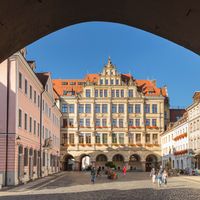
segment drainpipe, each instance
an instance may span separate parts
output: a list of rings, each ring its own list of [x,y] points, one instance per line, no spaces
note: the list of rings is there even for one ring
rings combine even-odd
[[[43,101],[42,97],[44,92],[46,91],[44,89],[40,95],[40,175],[38,176],[42,177],[42,130],[43,132],[42,127],[42,119],[43,115],[42,117],[43,112],[42,114],[43,110]]]
[[[5,186],[7,186],[8,168],[8,142],[9,126],[9,102],[10,94],[9,96],[10,86],[10,61],[8,57],[7,62],[7,104],[6,119],[6,151],[5,166]]]

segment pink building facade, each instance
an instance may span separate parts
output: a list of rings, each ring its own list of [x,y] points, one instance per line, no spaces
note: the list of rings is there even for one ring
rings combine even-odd
[[[56,94],[52,87],[51,74],[49,73],[35,73],[35,63],[32,61],[28,61],[24,58],[26,53],[24,49],[23,51],[15,53],[15,54],[0,64],[0,173],[3,177],[3,185],[15,185],[29,181],[41,177],[58,172],[60,169],[59,165],[60,147],[60,121],[61,113],[56,104],[55,100]]]

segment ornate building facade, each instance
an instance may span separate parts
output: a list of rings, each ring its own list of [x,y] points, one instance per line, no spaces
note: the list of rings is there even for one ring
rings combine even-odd
[[[160,88],[156,87],[156,81],[144,80],[137,80],[130,74],[120,74],[109,58],[107,65],[103,69],[102,73],[98,74],[87,74],[85,78],[81,80],[53,80],[54,89],[60,96],[60,108],[62,112],[61,129],[61,160],[64,170],[79,170],[90,164],[104,168],[106,162],[111,161],[121,170],[125,164],[129,170],[149,171],[152,166],[161,162],[160,135],[164,130],[169,120],[168,96],[166,87]]]

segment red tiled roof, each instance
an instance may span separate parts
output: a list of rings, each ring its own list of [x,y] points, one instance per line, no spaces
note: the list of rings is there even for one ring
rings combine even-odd
[[[63,92],[64,90],[69,91],[73,91],[76,93],[78,93],[82,91],[83,87],[83,85],[78,85],[78,82],[87,82],[87,81],[96,83],[97,81],[98,83],[99,76],[100,78],[99,74],[87,74],[84,79],[76,80],[67,80],[57,79],[53,80],[53,86],[59,95],[63,95]],[[127,79],[128,82],[131,78],[135,81],[135,82],[138,87],[138,90],[142,92],[146,96],[158,96],[163,95],[161,96],[167,97],[167,92],[165,87],[163,88],[157,88],[154,81],[146,80],[134,80],[131,74],[121,74],[121,76],[123,80]],[[74,85],[70,85],[70,82],[74,82],[75,83]],[[61,84],[64,82],[68,83],[65,85]]]

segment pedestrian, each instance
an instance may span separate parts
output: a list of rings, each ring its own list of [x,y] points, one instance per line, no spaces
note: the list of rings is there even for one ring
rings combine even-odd
[[[167,184],[167,180],[168,174],[166,170],[164,170],[162,177],[163,182],[166,186]]]
[[[150,176],[152,179],[152,183],[155,183],[156,176],[156,172],[155,168],[152,168],[151,173],[150,171]]]
[[[91,182],[94,184],[95,183],[96,171],[95,167],[92,167],[91,172]]]
[[[125,165],[123,168],[123,174],[126,175],[126,172],[127,170]]]
[[[162,175],[161,170],[159,170],[157,176],[158,187],[161,187],[162,181]]]
[[[101,167],[99,166],[97,170],[97,177],[100,176],[101,176]]]

